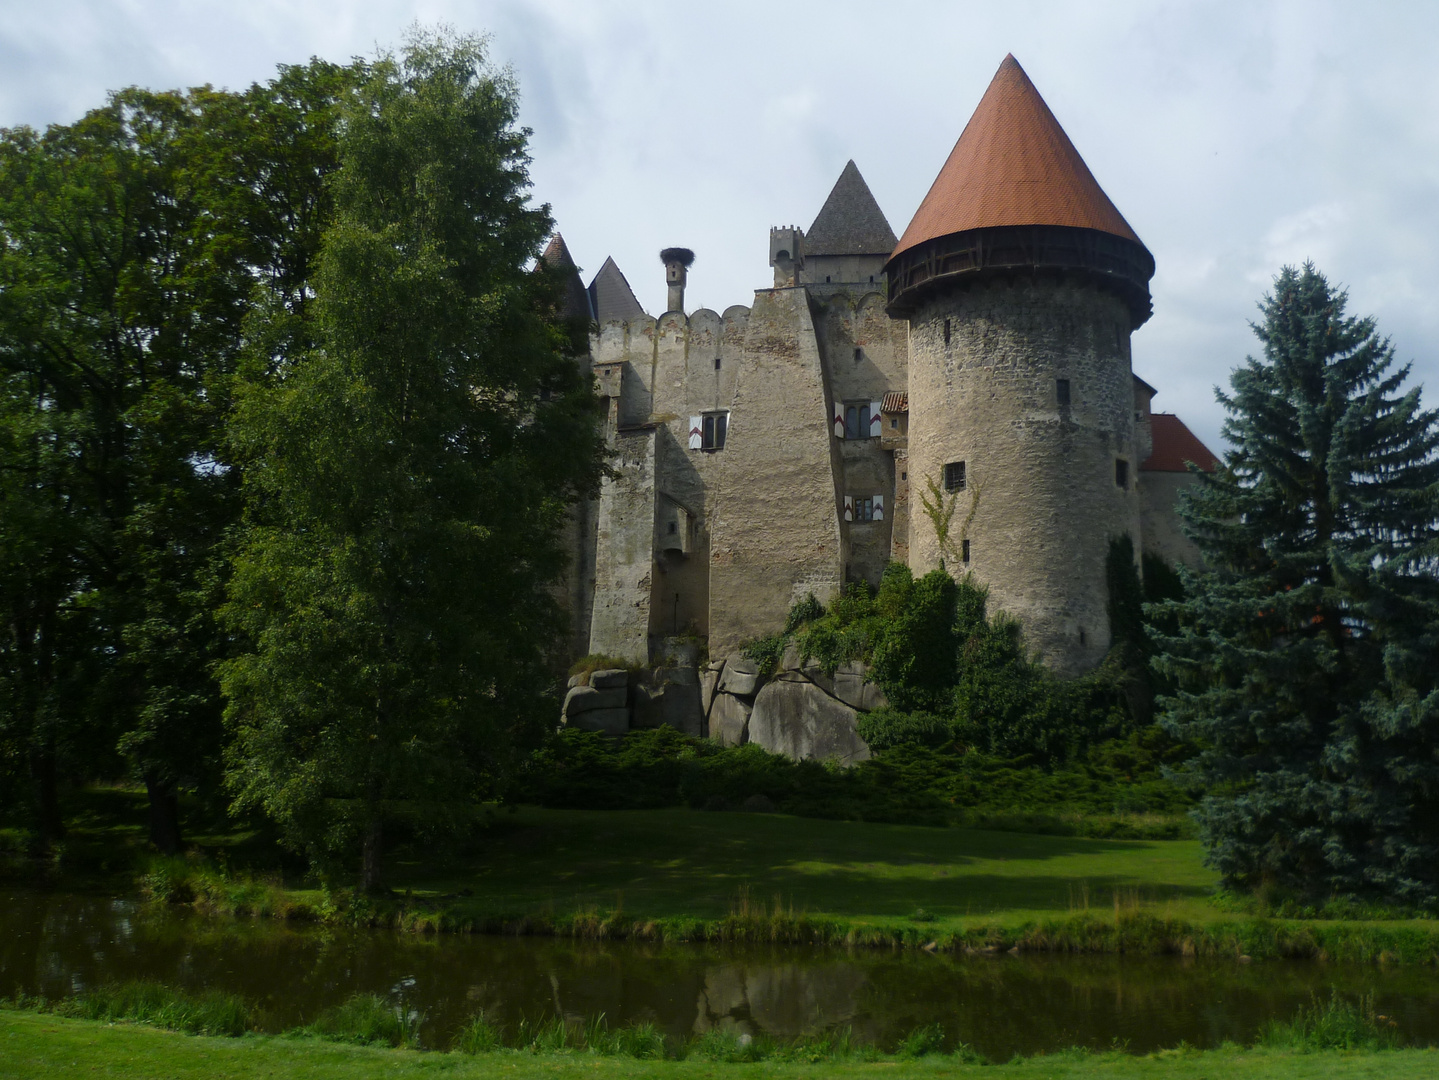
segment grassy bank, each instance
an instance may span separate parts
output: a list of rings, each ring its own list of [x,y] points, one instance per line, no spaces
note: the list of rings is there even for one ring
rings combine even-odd
[[[528,933],[611,939],[841,943],[940,949],[1099,951],[1425,963],[1439,961],[1439,920],[1266,918],[1253,911],[1224,909],[1212,899],[1216,881],[1194,840],[1118,839],[818,819],[776,814],[668,809],[608,811],[527,808],[500,812],[462,848],[443,854],[416,842],[396,849],[385,867],[392,894],[358,898],[344,888],[322,889],[279,860],[272,842],[244,827],[195,833],[190,857],[163,860],[143,854],[141,794],[114,790],[95,792],[60,861],[60,887],[92,886],[218,914],[387,926],[419,931]]]
[[[394,894],[376,899],[283,885],[281,879],[219,873],[203,862],[157,862],[146,880],[154,895],[216,911],[389,926],[417,931],[527,933],[610,939],[779,942],[993,950],[1100,951],[1426,963],[1439,959],[1439,924],[1429,920],[1385,921],[1269,919],[1220,909],[1211,900],[1215,880],[1195,841],[1119,840],[809,819],[773,814],[663,810],[594,812],[527,808],[501,816],[462,853],[443,859],[402,852],[386,867]]]
[[[70,1075],[119,1075],[135,1080],[168,1080],[300,1076],[316,1080],[444,1076],[462,1080],[583,1077],[661,1077],[672,1080],[694,1077],[750,1077],[883,1076],[892,1080],[957,1075],[1061,1078],[1198,1080],[1218,1076],[1274,1080],[1348,1080],[1428,1078],[1439,1068],[1439,1055],[1432,1050],[1310,1052],[1229,1047],[1201,1052],[1182,1048],[1145,1057],[1075,1052],[1039,1056],[995,1066],[968,1064],[948,1053],[909,1058],[851,1059],[824,1057],[817,1061],[771,1060],[729,1063],[712,1059],[650,1060],[577,1051],[498,1051],[478,1054],[440,1053],[346,1045],[311,1037],[253,1036],[238,1039],[181,1035],[147,1026],[96,1022],[0,1010],[0,1079],[13,1080]]]

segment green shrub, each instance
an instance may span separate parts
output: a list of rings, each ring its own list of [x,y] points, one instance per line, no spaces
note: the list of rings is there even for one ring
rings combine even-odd
[[[711,1030],[691,1040],[685,1048],[683,1056],[688,1059],[730,1063],[750,1063],[765,1060],[774,1055],[775,1047],[772,1041],[763,1035],[757,1038],[747,1034],[730,1031]]]
[[[935,1024],[917,1028],[900,1040],[896,1047],[895,1055],[902,1059],[913,1059],[929,1055],[943,1053],[944,1041],[944,1031],[940,1025]]]
[[[340,1005],[327,1009],[311,1024],[301,1029],[302,1033],[332,1041],[366,1045],[388,1045],[396,1047],[415,1047],[419,1045],[418,1028],[421,1018],[417,1011],[410,1009],[403,1000],[393,1003],[375,994],[356,994]]]
[[[491,1052],[501,1049],[503,1044],[500,1030],[488,1020],[484,1013],[480,1012],[471,1018],[456,1034],[452,1040],[451,1049],[456,1052],[472,1055]]]
[[[1272,1021],[1265,1025],[1259,1040],[1260,1044],[1274,1048],[1308,1052],[1331,1050],[1370,1051],[1395,1048],[1399,1042],[1397,1023],[1390,1017],[1376,1013],[1372,995],[1363,995],[1357,1003],[1341,999],[1335,991],[1328,1001],[1311,1000],[1310,1005],[1299,1007],[1293,1020],[1288,1022]]]
[[[113,1021],[124,1020],[192,1034],[239,1036],[255,1026],[252,1009],[242,998],[217,991],[206,991],[196,994],[148,981],[134,981],[95,990],[67,1003],[58,1011],[85,1019]]]

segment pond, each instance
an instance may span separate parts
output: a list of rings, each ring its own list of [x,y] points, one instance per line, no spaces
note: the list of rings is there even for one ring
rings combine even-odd
[[[460,935],[433,936],[211,919],[124,901],[0,888],[0,996],[23,992],[58,998],[116,981],[152,979],[194,990],[213,987],[242,995],[263,1008],[267,1030],[295,1027],[359,991],[404,997],[426,1017],[421,1032],[426,1045],[443,1047],[462,1021],[480,1009],[507,1025],[559,1015],[578,1020],[604,1014],[612,1026],[650,1020],[676,1040],[718,1028],[785,1040],[848,1026],[859,1040],[887,1047],[916,1027],[935,1023],[995,1060],[1078,1045],[1145,1052],[1186,1042],[1199,1048],[1252,1039],[1268,1018],[1288,1019],[1313,997],[1373,995],[1378,1011],[1394,1018],[1407,1042],[1439,1043],[1439,973],[1428,967],[1382,967],[1285,961],[1239,962],[1160,957],[1043,955],[959,956],[877,950],[656,945]]]

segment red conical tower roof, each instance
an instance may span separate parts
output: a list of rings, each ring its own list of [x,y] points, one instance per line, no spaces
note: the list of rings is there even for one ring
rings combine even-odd
[[[1044,225],[1093,229],[1139,243],[1139,239],[1097,182],[1018,62],[1009,54],[1004,60],[946,162],[894,250],[894,256],[927,241],[952,234],[991,227]]]

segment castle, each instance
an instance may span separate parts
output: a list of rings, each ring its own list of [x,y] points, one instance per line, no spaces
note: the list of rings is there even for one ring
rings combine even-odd
[[[657,664],[674,638],[706,638],[710,657],[732,656],[749,639],[779,630],[792,603],[812,592],[823,601],[856,578],[875,584],[890,559],[908,564],[917,576],[940,566],[988,586],[991,606],[1019,619],[1029,646],[1058,674],[1093,669],[1109,647],[1105,563],[1111,539],[1128,533],[1137,551],[1192,564],[1198,556],[1176,526],[1175,497],[1193,478],[1185,463],[1212,469],[1216,459],[1175,416],[1150,411],[1155,390],[1131,372],[1130,337],[1151,315],[1152,256],[1103,191],[1013,56],[1005,59],[929,192],[898,240],[852,160],[810,226],[771,229],[772,286],[757,290],[750,306],[684,311],[690,251],[664,250],[669,309],[656,319],[645,314],[615,262],[608,259],[587,289],[572,272],[569,309],[594,321],[589,360],[604,401],[614,475],[577,515],[567,590],[575,628],[574,650]],[[574,269],[562,239],[556,235],[545,257]]]

